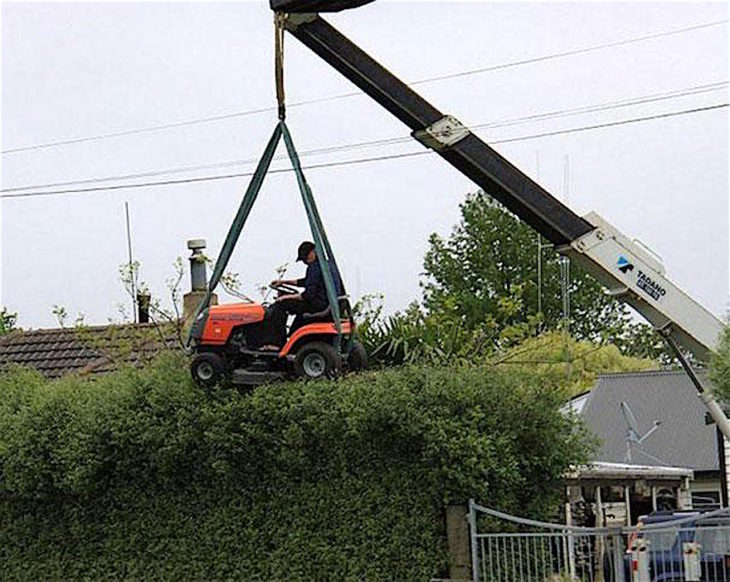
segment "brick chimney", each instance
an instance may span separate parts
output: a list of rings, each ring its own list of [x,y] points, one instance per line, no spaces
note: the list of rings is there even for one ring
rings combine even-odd
[[[185,294],[183,298],[183,317],[185,324],[189,324],[194,316],[197,309],[206,294],[207,285],[206,259],[203,251],[206,247],[206,241],[203,239],[192,239],[187,242],[187,247],[193,252],[189,258],[191,277],[191,291]],[[210,304],[215,306],[218,302],[217,297],[214,293],[211,298]]]

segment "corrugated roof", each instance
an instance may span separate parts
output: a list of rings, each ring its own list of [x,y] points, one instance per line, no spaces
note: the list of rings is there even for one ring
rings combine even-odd
[[[174,348],[177,342],[174,330],[169,326],[158,327],[152,324],[119,325],[30,330],[18,330],[0,338],[0,366],[15,364],[34,368],[47,377],[54,378],[75,372],[83,374],[102,373],[112,370],[122,363],[137,365],[163,350]]]
[[[680,467],[667,467],[655,465],[642,465],[622,463],[595,462],[588,465],[574,467],[564,475],[570,479],[646,479],[679,480],[693,477],[692,469]]]
[[[588,426],[602,441],[597,457],[599,461],[623,463],[627,460],[626,424],[620,411],[620,402],[626,402],[636,418],[640,434],[645,434],[657,420],[661,422],[660,427],[641,444],[632,444],[632,463],[655,466],[687,467],[697,471],[718,470],[719,466],[715,425],[705,425],[705,408],[690,380],[683,371],[651,371],[643,372],[601,375],[582,408],[581,414]]]

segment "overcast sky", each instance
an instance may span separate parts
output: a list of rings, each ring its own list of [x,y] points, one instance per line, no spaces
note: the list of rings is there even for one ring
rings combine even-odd
[[[2,3],[2,150],[271,107],[274,103],[272,15],[264,3]],[[595,209],[631,237],[639,238],[661,256],[672,279],[716,314],[724,315],[728,304],[728,109],[717,110],[494,146],[533,178],[537,175],[546,188],[562,199],[565,157],[570,163],[568,204],[581,215]],[[161,296],[176,256],[187,257],[186,240],[199,237],[209,240],[208,255],[216,255],[247,183],[244,178],[188,184],[2,200],[2,304],[17,312],[23,327],[54,327],[53,304],[64,305],[73,318],[80,311],[91,324],[117,317],[117,303],[127,302],[116,272],[126,257],[124,202],[130,203],[135,258],[142,263],[142,278]],[[728,19],[727,3],[399,3],[383,1],[326,18],[406,82],[588,47]],[[458,218],[458,204],[476,186],[436,155],[423,156],[309,171],[308,175],[351,294],[384,292],[389,310],[400,309],[419,296],[419,276],[429,233],[447,234]],[[671,36],[416,86],[436,106],[472,125],[665,93],[728,81],[728,29],[726,23]],[[272,111],[110,139],[3,154],[2,189],[258,158],[276,120]],[[267,181],[230,264],[253,295],[258,284],[273,279],[275,266],[289,261],[292,277],[302,272],[293,262],[297,243],[309,233],[292,174],[276,174]],[[359,96],[289,108],[289,125],[299,150],[405,136],[407,128],[367,98]],[[597,112],[476,131],[488,142],[726,103],[727,85],[720,90]],[[352,92],[354,87],[290,36],[286,50],[287,96],[291,103]],[[419,144],[409,142],[303,157],[305,165],[419,151]],[[135,182],[251,171],[250,164],[139,178]]]

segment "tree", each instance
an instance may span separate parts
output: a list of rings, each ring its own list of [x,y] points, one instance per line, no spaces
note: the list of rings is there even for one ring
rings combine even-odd
[[[543,243],[541,263],[541,291],[538,298],[538,279],[537,234],[482,190],[468,195],[461,207],[461,219],[446,240],[433,233],[429,239],[429,248],[424,260],[425,279],[422,285],[424,293],[424,306],[429,313],[455,311],[463,325],[470,329],[476,328],[489,318],[494,319],[503,301],[519,299],[519,308],[499,324],[506,326],[527,321],[530,316],[541,317],[543,328],[552,329],[559,327],[563,318],[563,304],[561,288],[561,256],[549,245]],[[595,341],[604,337],[623,336],[630,323],[628,309],[615,299],[605,294],[600,284],[575,265],[570,265],[570,311],[569,330],[576,338]]]
[[[680,367],[676,356],[663,337],[648,324],[644,323],[630,323],[620,332],[608,339],[626,355],[653,360],[666,367]],[[686,353],[685,357],[694,362],[692,354]]]
[[[715,390],[719,397],[723,399],[726,403],[730,403],[730,326],[724,332],[717,351],[713,355],[710,364],[710,376]]]
[[[641,371],[658,368],[657,360],[629,356],[622,354],[616,345],[604,345],[583,341],[579,341],[567,334],[553,331],[529,338],[514,347],[495,354],[489,361],[489,365],[497,369],[523,370],[538,376],[547,384],[562,386],[570,397],[591,389],[600,374]]]
[[[413,302],[406,310],[385,317],[382,312],[382,297],[366,297],[356,305],[360,337],[374,365],[398,365],[404,363],[439,365],[457,362],[482,363],[542,332],[560,329],[566,332],[572,342],[612,343],[616,356],[634,356],[633,363],[621,362],[617,369],[604,369],[600,371],[617,371],[641,361],[641,366],[672,363],[674,359],[659,336],[648,325],[632,322],[627,307],[605,293],[602,287],[588,274],[573,266],[569,286],[571,301],[569,322],[563,318],[561,263],[565,261],[550,245],[543,243],[540,287],[537,281],[537,234],[483,192],[469,194],[461,207],[461,220],[446,240],[435,234],[431,235],[424,263],[423,298],[421,303]]]
[[[0,336],[5,335],[16,329],[17,313],[9,312],[7,307],[3,307],[0,313]]]

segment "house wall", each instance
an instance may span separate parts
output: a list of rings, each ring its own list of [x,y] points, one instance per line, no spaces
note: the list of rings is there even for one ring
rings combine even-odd
[[[568,498],[574,503],[578,501],[578,496],[574,494],[571,499],[571,489],[581,492],[580,500],[590,503],[598,525],[610,527],[629,525],[627,512],[626,493],[627,487],[630,501],[631,523],[636,523],[638,517],[652,512],[656,500],[658,508],[662,510],[662,501],[666,502],[668,497],[671,502],[671,507],[681,510],[692,509],[692,501],[690,485],[692,479],[684,478],[680,480],[668,481],[648,481],[641,479],[626,479],[622,482],[614,479],[601,483],[586,483],[579,487],[568,487]],[[717,491],[718,480],[705,479],[705,489]],[[600,496],[595,492],[600,487]]]
[[[603,504],[603,513],[604,523],[606,527],[620,527],[626,525],[626,507],[625,502],[615,501],[611,502],[607,502]]]

